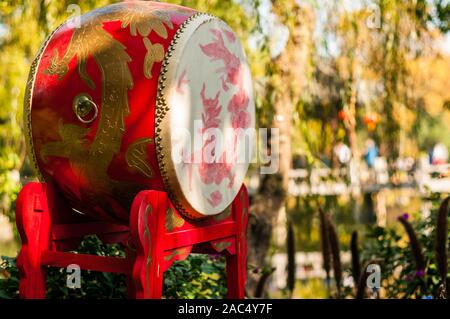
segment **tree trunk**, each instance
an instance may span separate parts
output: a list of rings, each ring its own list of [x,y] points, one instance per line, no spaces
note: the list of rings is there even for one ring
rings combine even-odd
[[[248,234],[249,249],[248,254],[248,263],[259,268],[271,265],[267,257],[271,242],[274,227],[278,219],[279,213],[284,207],[286,201],[292,158],[291,139],[293,114],[300,97],[300,92],[306,81],[312,45],[312,32],[314,25],[313,9],[306,7],[300,7],[295,0],[273,1],[273,11],[278,15],[279,21],[289,29],[289,39],[282,53],[277,57],[273,59],[269,81],[267,99],[273,99],[274,114],[271,128],[278,129],[279,141],[279,148],[271,147],[272,158],[278,160],[279,168],[277,173],[269,175],[262,175],[260,189],[251,201]],[[261,275],[250,273],[248,279],[248,290],[252,296],[258,280]]]

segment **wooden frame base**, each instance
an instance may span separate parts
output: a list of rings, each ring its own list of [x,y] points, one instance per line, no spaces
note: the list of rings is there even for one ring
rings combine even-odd
[[[16,208],[17,224],[22,241],[22,246],[17,261],[20,272],[20,298],[45,299],[46,267],[66,267],[71,264],[77,264],[82,269],[118,273],[125,273],[128,277],[128,294],[130,298],[162,298],[163,273],[177,260],[184,260],[191,252],[226,255],[227,269],[228,298],[243,298],[246,278],[246,257],[247,253],[246,230],[248,215],[248,195],[244,184],[230,208],[221,214],[201,221],[191,221],[180,215],[171,203],[167,194],[160,191],[143,191],[136,196],[131,209],[129,226],[96,221],[83,215],[75,214],[52,185],[44,183],[29,183],[20,192]],[[84,236],[94,234],[106,243],[123,243],[127,248],[127,258],[107,257],[72,253],[68,251],[76,249]]]

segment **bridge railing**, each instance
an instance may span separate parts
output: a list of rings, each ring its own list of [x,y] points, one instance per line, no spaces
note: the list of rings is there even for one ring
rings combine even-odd
[[[326,167],[309,169],[294,169],[289,172],[289,193],[293,196],[322,195],[323,196],[338,195],[348,193],[371,193],[387,188],[416,188],[423,194],[430,192],[450,192],[450,164],[429,165],[425,158],[418,161],[411,159],[400,159],[390,166],[383,157],[377,158],[373,167],[369,167],[363,163],[358,166],[352,163],[348,166],[337,168],[330,168]],[[256,191],[258,184],[257,182],[258,178],[251,177],[252,182],[250,186],[250,191]]]

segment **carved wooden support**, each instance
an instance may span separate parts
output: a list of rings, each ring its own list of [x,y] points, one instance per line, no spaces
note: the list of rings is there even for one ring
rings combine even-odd
[[[53,209],[53,203],[54,193],[53,189],[50,185],[38,183],[29,183],[21,191],[18,198],[16,208],[16,219],[17,225],[22,241],[22,246],[17,260],[17,264],[20,272],[20,281],[19,283],[20,297],[30,299],[41,299],[45,298],[46,270],[41,264],[41,259],[44,252],[50,249],[51,210]]]
[[[178,213],[165,192],[151,190],[143,191],[136,196],[131,209],[129,226],[93,221],[83,216],[73,215],[73,212],[51,185],[42,183],[29,183],[21,190],[17,203],[17,224],[23,244],[18,259],[18,265],[20,272],[20,298],[45,298],[45,266],[64,267],[73,263],[78,264],[83,269],[127,274],[128,294],[130,298],[162,298],[163,274],[175,261],[184,260],[192,252],[225,255],[227,260],[227,282],[229,298],[244,298],[244,291],[246,276],[246,258],[247,254],[246,233],[248,214],[248,195],[244,185],[229,209],[220,215],[200,221],[187,220]],[[118,258],[68,253],[85,235],[95,234],[107,243],[122,243],[126,248],[127,258]]]

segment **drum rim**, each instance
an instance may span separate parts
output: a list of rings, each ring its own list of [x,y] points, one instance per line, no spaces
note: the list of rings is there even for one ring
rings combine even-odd
[[[157,159],[164,186],[170,197],[173,204],[180,213],[189,218],[197,220],[213,217],[222,213],[222,211],[211,214],[205,214],[198,211],[193,206],[188,200],[182,189],[177,177],[175,167],[171,155],[171,137],[170,120],[171,109],[167,102],[166,98],[169,94],[171,85],[175,79],[177,68],[176,66],[190,38],[199,27],[205,23],[216,21],[220,23],[226,24],[223,20],[210,14],[199,12],[190,17],[181,24],[170,44],[162,63],[160,75],[158,81],[155,118],[155,142]],[[169,68],[169,64],[174,64],[176,67]],[[234,197],[240,192],[238,188]]]
[[[24,133],[28,157],[39,181],[45,182],[45,180],[37,162],[36,152],[34,148],[32,130],[32,122],[31,118],[33,93],[37,76],[37,72],[43,55],[47,48],[50,42],[58,31],[67,23],[62,23],[48,35],[40,47],[31,65],[25,90],[24,101],[23,121],[24,123]]]
[[[177,68],[169,68],[169,64],[173,61],[179,60],[184,48],[191,36],[201,24],[214,20],[221,20],[210,14],[198,12],[185,20],[179,27],[174,36],[164,57],[158,82],[155,117],[155,140],[157,161],[165,188],[175,208],[186,217],[197,220],[210,217],[216,215],[206,215],[196,211],[188,201],[183,192],[177,178],[174,164],[172,161],[170,152],[171,148],[170,116],[165,116],[170,113],[170,108],[166,100],[169,85],[174,79]]]
[[[170,126],[168,125],[170,117],[166,116],[170,111],[164,96],[168,89],[167,85],[171,80],[167,73],[170,73],[169,63],[180,56],[191,35],[203,24],[214,20],[226,23],[212,14],[197,12],[185,20],[179,27],[172,39],[163,61],[157,87],[157,95],[155,109],[155,136],[156,156],[165,189],[176,209],[186,217],[196,220],[219,216],[223,211],[212,214],[203,214],[197,211],[189,202],[183,192],[176,176],[176,172],[170,154],[171,145],[170,138]],[[41,60],[49,44],[57,33],[66,25],[66,21],[52,31],[46,38],[40,47],[31,65],[25,90],[23,116],[26,147],[27,153],[32,167],[39,181],[45,182],[44,176],[38,164],[36,153],[34,147],[32,129],[32,107],[33,93],[35,86],[37,75]]]

